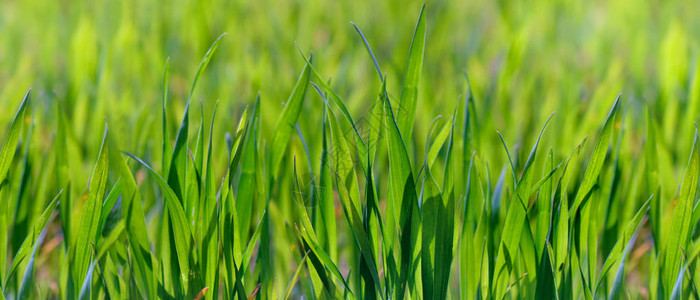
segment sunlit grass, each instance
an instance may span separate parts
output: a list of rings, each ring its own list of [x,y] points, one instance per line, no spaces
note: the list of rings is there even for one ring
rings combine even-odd
[[[177,1],[161,8],[159,3],[57,2],[35,0],[0,3],[0,121],[3,139],[0,155],[0,299],[49,298],[337,299],[501,299],[698,298],[697,195],[700,159],[696,123],[700,114],[700,66],[697,35],[700,25],[691,13],[699,4],[614,1],[600,3],[536,0],[528,4],[499,2],[436,3],[229,3],[225,1]]]

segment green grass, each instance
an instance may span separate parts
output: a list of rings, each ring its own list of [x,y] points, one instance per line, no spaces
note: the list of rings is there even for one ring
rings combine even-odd
[[[698,247],[700,152],[696,123],[700,118],[700,23],[693,14],[700,6],[693,1],[602,1],[586,2],[542,0],[519,3],[481,1],[387,2],[325,1],[231,3],[227,1],[63,1],[33,0],[0,2],[0,234],[0,299],[50,298],[55,299],[547,299],[697,299]]]

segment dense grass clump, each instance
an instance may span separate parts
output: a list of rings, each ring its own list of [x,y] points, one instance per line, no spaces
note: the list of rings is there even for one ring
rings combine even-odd
[[[686,1],[612,1],[581,3],[566,1],[432,3],[292,2],[175,1],[164,6],[154,1],[68,1],[31,0],[0,3],[0,174],[0,299],[157,299],[622,299],[697,299],[698,247],[700,151],[696,123],[700,118],[700,62],[698,58],[700,23],[692,14],[700,4]]]

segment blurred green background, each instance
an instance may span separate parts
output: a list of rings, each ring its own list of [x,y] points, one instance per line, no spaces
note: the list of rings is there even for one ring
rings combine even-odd
[[[263,131],[270,132],[304,62],[295,47],[314,52],[314,63],[324,75],[331,77],[335,90],[343,97],[354,116],[366,113],[367,103],[375,98],[379,85],[362,43],[349,22],[354,21],[364,32],[388,78],[389,92],[397,98],[413,28],[421,2],[391,1],[170,1],[9,1],[0,2],[0,103],[4,107],[0,122],[7,125],[18,100],[28,87],[33,87],[41,125],[51,125],[53,103],[62,103],[75,132],[76,141],[87,152],[96,151],[104,115],[121,126],[129,149],[139,148],[159,117],[163,66],[167,57],[171,57],[169,115],[172,120],[180,119],[192,76],[203,53],[218,35],[228,32],[194,96],[210,111],[216,98],[222,101],[217,130],[230,131],[244,105],[250,104],[259,90],[264,108]],[[465,90],[464,70],[468,73],[481,111],[491,124],[483,131],[533,131],[553,109],[560,111],[552,128],[589,133],[600,124],[566,122],[602,113],[618,91],[633,103],[628,109],[640,110],[638,103],[649,102],[662,120],[666,140],[669,144],[693,125],[681,120],[690,101],[689,84],[696,67],[700,21],[692,15],[700,6],[697,1],[546,1],[436,1],[427,3],[428,32],[416,122],[416,136],[425,136],[430,121],[437,115],[448,113]],[[312,126],[320,123],[320,100],[306,101],[304,112]],[[556,139],[566,150],[577,144],[581,136],[563,134]],[[48,138],[51,130],[38,130]]]

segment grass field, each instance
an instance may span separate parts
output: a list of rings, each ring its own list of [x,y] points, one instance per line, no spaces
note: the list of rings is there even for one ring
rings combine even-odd
[[[699,299],[696,280],[700,275],[700,209],[697,205],[700,165],[697,125],[700,113],[700,1],[598,1],[546,0],[520,1],[307,1],[97,1],[5,0],[0,3],[0,298],[13,299],[516,299]]]

